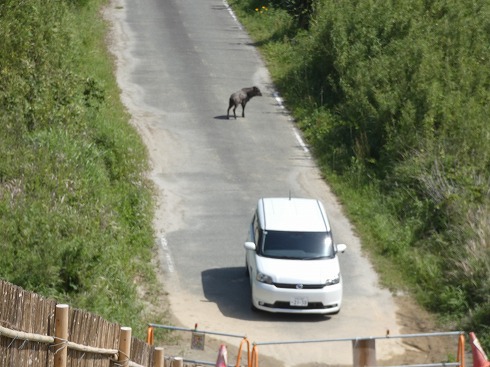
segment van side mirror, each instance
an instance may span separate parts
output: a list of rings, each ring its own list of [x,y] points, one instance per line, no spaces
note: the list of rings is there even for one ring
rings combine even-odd
[[[346,244],[338,244],[336,245],[337,251],[337,253],[344,253],[347,247]]]
[[[254,251],[256,250],[256,246],[254,242],[245,242],[246,243],[244,245],[245,249]]]

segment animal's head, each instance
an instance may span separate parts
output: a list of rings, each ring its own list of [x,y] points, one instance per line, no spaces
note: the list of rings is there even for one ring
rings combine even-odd
[[[255,86],[253,88],[253,94],[256,96],[262,96],[262,94],[259,88]]]

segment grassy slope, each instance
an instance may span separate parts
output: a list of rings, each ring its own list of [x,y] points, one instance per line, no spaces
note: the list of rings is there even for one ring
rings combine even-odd
[[[156,292],[154,272],[150,265],[153,244],[152,223],[153,209],[151,184],[146,180],[147,160],[146,149],[138,134],[128,123],[129,119],[119,98],[119,90],[114,78],[112,61],[104,42],[107,29],[98,12],[104,1],[85,1],[79,4],[69,1],[23,1],[7,0],[0,4],[0,37],[4,42],[0,52],[0,156],[0,207],[1,239],[0,276],[24,288],[101,315],[108,319],[132,327],[136,336],[144,338],[147,319],[143,320],[144,309],[137,295],[137,287],[143,285],[148,293]],[[154,320],[163,315],[153,315]]]

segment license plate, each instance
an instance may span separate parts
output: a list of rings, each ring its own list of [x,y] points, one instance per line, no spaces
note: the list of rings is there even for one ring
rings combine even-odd
[[[290,306],[305,307],[308,305],[308,299],[306,298],[294,298],[290,300]]]

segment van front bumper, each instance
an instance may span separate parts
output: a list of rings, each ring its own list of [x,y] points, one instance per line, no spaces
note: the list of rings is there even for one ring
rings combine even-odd
[[[254,281],[252,285],[252,303],[255,308],[265,311],[277,313],[325,314],[334,314],[340,312],[342,301],[342,282],[333,285],[329,285],[319,289],[308,289],[307,287],[300,289],[290,287],[286,288],[278,287],[274,285],[262,283]]]

